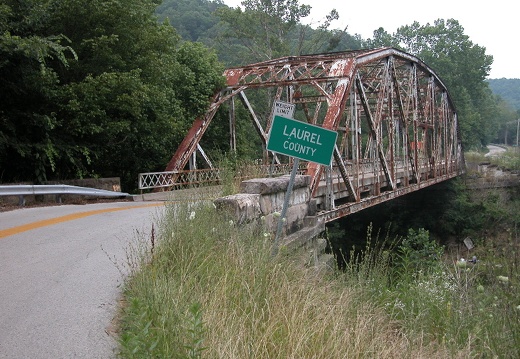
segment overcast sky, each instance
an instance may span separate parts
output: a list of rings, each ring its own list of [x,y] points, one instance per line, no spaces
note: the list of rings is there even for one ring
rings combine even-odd
[[[497,0],[485,2],[462,0],[436,0],[432,1],[400,0],[393,1],[385,0],[355,1],[341,0],[299,0],[300,4],[307,4],[312,6],[311,15],[304,19],[305,23],[320,21],[334,7],[339,13],[340,19],[332,24],[332,28],[344,28],[348,25],[347,32],[351,34],[359,34],[363,39],[371,38],[375,29],[382,27],[391,34],[395,32],[398,27],[411,24],[416,20],[422,25],[428,23],[432,24],[437,19],[453,19],[458,20],[464,31],[473,43],[486,48],[486,54],[492,55],[494,59],[489,78],[520,78],[520,53],[519,38],[520,33],[518,21],[519,14],[512,0]],[[234,7],[239,6],[242,0],[223,0],[227,5]]]

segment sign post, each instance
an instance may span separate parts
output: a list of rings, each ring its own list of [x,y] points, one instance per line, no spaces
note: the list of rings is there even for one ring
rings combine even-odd
[[[290,177],[289,183],[287,188],[281,215],[278,221],[277,230],[274,241],[273,246],[271,250],[271,254],[273,257],[277,255],[279,247],[280,237],[282,230],[283,224],[285,220],[287,210],[289,203],[289,201],[293,187],[297,170],[299,166],[299,159],[295,158],[293,166]]]
[[[318,163],[327,166],[331,164],[332,155],[337,139],[337,132],[282,116],[276,115],[276,107],[275,114],[268,140],[267,149],[271,151],[290,156],[295,158],[285,198],[281,215],[279,220],[276,234],[271,253],[272,256],[276,256],[279,248],[279,239],[285,219],[291,193],[300,159]]]

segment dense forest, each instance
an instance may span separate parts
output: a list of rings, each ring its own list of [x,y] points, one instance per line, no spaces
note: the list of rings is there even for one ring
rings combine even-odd
[[[499,96],[506,102],[512,106],[516,111],[520,110],[520,79],[508,79],[502,78],[500,79],[488,79],[489,85],[494,94]]]
[[[283,56],[351,50],[370,47],[393,46],[419,57],[435,70],[450,90],[457,109],[465,149],[476,149],[503,138],[508,124],[519,116],[510,104],[492,92],[487,78],[493,59],[484,48],[472,42],[456,19],[439,19],[433,24],[404,24],[392,35],[380,27],[371,39],[363,39],[344,30],[330,28],[331,21],[341,16],[333,8],[320,24],[304,25],[300,21],[309,15],[310,7],[297,0],[278,0],[267,3],[259,0],[245,0],[240,8],[230,8],[219,0],[116,0],[109,2],[98,0],[86,2],[75,0],[4,0],[0,6],[0,176],[0,182],[32,181],[39,184],[47,180],[92,177],[120,176],[124,191],[135,191],[137,173],[163,169],[195,117],[205,112],[211,95],[224,86],[222,74],[225,67],[256,62]],[[210,129],[209,148],[215,158],[230,151],[224,134],[227,128],[218,124]],[[247,138],[249,128],[245,113],[239,122],[237,140],[242,142],[244,150],[236,155],[244,159],[254,158],[256,150]]]
[[[503,103],[503,107],[512,107],[516,112],[516,116],[508,116],[509,121],[504,118],[500,123],[497,136],[494,142],[508,144],[508,145],[515,144],[517,140],[518,120],[520,117],[520,79],[508,79],[502,78],[500,79],[489,79],[488,82],[492,91],[498,98],[501,103]]]

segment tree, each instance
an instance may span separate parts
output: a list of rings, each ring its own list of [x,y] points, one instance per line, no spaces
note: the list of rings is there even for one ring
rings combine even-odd
[[[218,22],[218,18],[213,15],[216,8],[225,6],[221,0],[212,1],[210,0],[165,0],[157,7],[156,12],[160,21],[167,20],[177,31],[184,40],[196,42],[207,36],[210,36]]]
[[[238,42],[243,49],[247,49],[247,52],[243,52],[241,62],[248,63],[268,60],[289,55],[299,55],[304,48],[303,43],[305,39],[306,31],[311,34],[308,27],[300,25],[300,21],[310,14],[311,6],[300,4],[298,0],[246,0],[242,2],[243,9],[222,7],[217,10],[216,14],[224,24],[224,31],[222,36],[226,39],[232,39]],[[325,31],[329,26],[331,21],[338,18],[338,12],[333,9],[318,30]]]
[[[364,46],[369,48],[389,47],[387,46],[393,47],[400,48],[398,41],[393,35],[388,33],[384,28],[381,27],[373,32],[373,39],[368,39],[364,41]]]
[[[2,120],[10,126],[2,126],[2,132],[14,124],[23,129],[31,128],[31,136],[25,139],[19,131],[0,136],[8,139],[1,165],[5,180],[60,178],[92,176],[121,176],[123,185],[133,190],[139,172],[163,169],[168,160],[194,118],[204,112],[213,94],[223,85],[222,66],[218,63],[216,55],[201,45],[182,42],[171,26],[158,24],[154,12],[157,2],[150,0],[115,0],[110,2],[95,0],[87,2],[76,0],[50,0],[46,2],[27,0],[24,8],[8,5],[6,12],[11,14],[10,31],[23,27],[29,38],[58,39],[53,42],[54,52],[44,53],[45,63],[35,61],[40,78],[18,67],[22,78],[29,77],[40,92],[31,103],[38,111],[24,109],[25,99],[17,101],[9,113],[2,112]],[[73,52],[66,47],[56,47],[67,38]],[[27,26],[22,26],[26,20],[41,16]],[[13,89],[24,84],[13,78]],[[32,49],[26,52],[33,56],[42,53]],[[7,54],[11,64],[15,58],[13,52]],[[1,74],[2,80],[10,75],[5,70]],[[69,57],[57,56],[69,53],[78,55]],[[3,37],[0,49],[5,47],[6,41]]]
[[[21,1],[5,1],[0,7],[0,80],[2,84],[0,91],[0,180],[21,180],[30,178],[39,181],[45,180],[46,167],[54,165],[49,159],[55,158],[55,151],[50,133],[57,125],[58,120],[52,104],[58,99],[58,76],[53,67],[69,68],[70,61],[76,59],[76,54],[69,45],[71,41],[61,33],[50,34],[42,31],[49,5],[45,2]]]
[[[490,79],[488,80],[490,87],[494,93],[500,96],[504,101],[508,103],[516,110],[520,110],[520,79],[507,79],[504,78],[500,79]]]

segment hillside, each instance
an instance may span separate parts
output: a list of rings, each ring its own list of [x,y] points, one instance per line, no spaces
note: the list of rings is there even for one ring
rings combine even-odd
[[[510,104],[515,110],[520,110],[520,79],[510,79],[503,78],[499,79],[489,79],[488,81],[491,89],[495,94],[500,96],[506,102]]]

